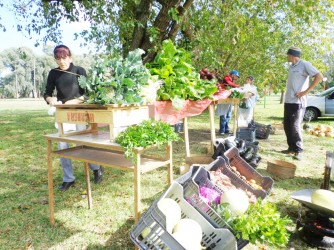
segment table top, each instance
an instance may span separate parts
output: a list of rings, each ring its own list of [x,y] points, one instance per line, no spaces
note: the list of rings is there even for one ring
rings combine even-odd
[[[125,150],[123,148],[121,145],[111,141],[110,138],[110,133],[108,132],[99,132],[101,131],[94,133],[88,133],[77,135],[65,136],[61,136],[57,133],[44,135],[45,138],[49,140],[60,141],[70,143],[74,143],[83,145],[93,147],[108,149],[119,151],[121,152]],[[141,151],[144,149],[142,148],[137,148],[133,150],[136,151]]]

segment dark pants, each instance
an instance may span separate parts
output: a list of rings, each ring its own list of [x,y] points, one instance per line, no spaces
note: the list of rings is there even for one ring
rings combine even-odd
[[[227,133],[229,133],[229,128],[228,124],[230,120],[232,111],[230,107],[226,115],[221,115],[220,118],[220,131],[219,129],[220,134]]]
[[[285,103],[284,106],[284,129],[286,136],[289,149],[297,153],[298,152],[302,152],[303,150],[301,125],[303,120],[303,117],[305,112],[305,108],[302,108],[301,104],[297,104]]]

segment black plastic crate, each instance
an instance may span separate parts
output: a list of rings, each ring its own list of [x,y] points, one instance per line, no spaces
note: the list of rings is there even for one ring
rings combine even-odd
[[[251,122],[249,125],[250,128],[254,128],[255,130],[255,137],[258,139],[268,139],[269,136],[272,130],[272,126],[270,125],[261,124],[256,122]]]
[[[252,142],[256,141],[255,140],[255,128],[238,128],[238,129],[236,133],[236,138],[241,139]]]

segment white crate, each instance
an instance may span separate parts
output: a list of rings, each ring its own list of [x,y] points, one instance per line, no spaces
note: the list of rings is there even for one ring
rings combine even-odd
[[[182,218],[189,218],[194,220],[200,224],[203,232],[201,245],[209,249],[232,250],[237,249],[237,243],[235,237],[228,229],[220,228],[215,228],[193,207],[183,198],[183,186],[174,181],[164,194],[152,204],[148,210],[140,219],[131,231],[130,236],[133,242],[141,249],[158,249],[185,250],[182,246],[166,229],[166,217],[160,210],[157,205],[158,201],[164,198],[170,198],[176,201],[180,207],[182,212]],[[144,230],[149,231],[149,233],[144,239],[141,235]]]

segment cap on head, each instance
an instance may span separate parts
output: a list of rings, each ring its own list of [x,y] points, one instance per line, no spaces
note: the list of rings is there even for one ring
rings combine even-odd
[[[235,75],[239,78],[240,78],[239,72],[235,70],[232,70],[230,73],[230,75],[234,74]]]
[[[252,81],[254,80],[254,77],[250,75],[248,77],[246,77]]]
[[[301,55],[301,50],[300,48],[295,46],[292,46],[288,49],[287,54],[290,55],[297,57],[300,57]]]
[[[71,52],[69,48],[67,46],[63,45],[59,45],[55,47],[54,52],[54,57],[57,59],[62,58],[66,58],[67,56],[71,57]]]

